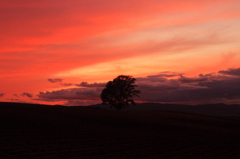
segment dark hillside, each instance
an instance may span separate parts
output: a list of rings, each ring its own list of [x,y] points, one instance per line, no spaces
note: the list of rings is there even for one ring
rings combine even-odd
[[[239,149],[240,145],[240,121],[232,119],[193,114],[184,112],[168,111],[119,111],[100,109],[85,107],[68,107],[10,103],[0,103],[0,158],[240,158],[240,153]]]

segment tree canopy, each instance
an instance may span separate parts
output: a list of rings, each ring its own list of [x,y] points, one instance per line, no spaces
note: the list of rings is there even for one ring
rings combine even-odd
[[[131,76],[125,75],[120,75],[112,81],[107,82],[106,86],[107,87],[103,89],[101,95],[102,103],[105,104],[109,104],[115,108],[119,110],[123,109],[131,103],[134,105],[135,105],[133,98],[135,96],[139,97],[140,90],[137,90],[134,88],[138,87],[135,83],[136,79]]]

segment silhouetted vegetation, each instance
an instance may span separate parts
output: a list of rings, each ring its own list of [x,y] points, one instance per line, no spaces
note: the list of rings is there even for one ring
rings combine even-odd
[[[136,90],[137,85],[134,85],[136,80],[136,79],[131,76],[121,75],[120,75],[112,81],[110,81],[106,84],[106,88],[102,90],[101,97],[103,104],[109,104],[115,108],[119,110],[120,110],[124,108],[130,104],[128,103],[133,103],[131,104],[135,105],[133,98],[135,96],[139,97],[140,90]]]

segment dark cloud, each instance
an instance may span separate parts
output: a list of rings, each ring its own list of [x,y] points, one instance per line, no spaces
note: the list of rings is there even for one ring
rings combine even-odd
[[[91,101],[87,100],[69,100],[63,105],[70,106],[77,106],[81,105],[79,106],[91,105],[100,104],[101,102],[100,101],[92,100]]]
[[[48,79],[49,82],[54,83],[58,83],[63,81],[63,79],[57,78],[55,79]]]
[[[55,91],[48,92],[50,91],[45,92],[41,92],[37,95],[40,99],[49,100],[99,100],[100,98],[101,89],[95,88],[72,88],[70,89],[63,89]]]
[[[230,68],[227,70],[221,70],[217,73],[221,73],[227,75],[235,75],[240,76],[240,68]]]
[[[240,76],[228,76],[231,75],[238,75],[239,69],[230,69],[225,71],[225,75],[215,73],[205,74],[200,74],[196,77],[187,77],[182,74],[161,74],[153,75],[145,77],[137,78],[137,84],[142,93],[140,96],[140,100],[145,101],[163,102],[186,103],[193,102],[198,104],[204,101],[206,103],[210,103],[216,102],[214,103],[223,102],[229,103],[232,101],[237,102],[235,101],[240,101]],[[223,73],[221,70],[217,73]],[[174,77],[169,79],[166,77]],[[175,77],[179,76],[179,78]]]
[[[4,93],[0,93],[0,97],[3,97],[5,94]]]
[[[152,75],[150,75],[146,77],[142,77],[136,78],[137,81],[141,81],[154,82],[162,82],[166,81],[168,77],[173,77],[181,75],[182,74],[177,74],[173,72],[161,72],[160,74]]]
[[[17,94],[13,94],[13,96],[18,97],[20,96]]]
[[[140,82],[163,82],[167,80],[166,78],[152,77],[140,77],[135,79],[137,80],[135,81]]]
[[[224,98],[229,99],[240,98],[240,78],[227,78],[229,79],[219,80],[215,80],[210,82],[200,83],[199,85],[208,87],[208,91],[205,91],[200,94],[203,96],[205,96],[206,99],[209,95],[209,97],[218,98]]]
[[[19,95],[24,96],[31,98],[34,96],[30,93],[27,93],[25,92]]]
[[[155,92],[159,92],[159,91],[161,92],[173,90],[185,90],[202,89],[206,89],[206,87],[204,86],[195,85],[187,84],[182,84],[176,80],[172,81],[174,80],[170,80],[163,82],[159,84],[150,84],[152,83],[147,84],[143,84],[139,83],[138,86],[140,87],[138,87],[141,91],[142,93],[146,92],[150,92],[154,93]]]
[[[166,83],[162,83],[162,84],[155,85],[147,84],[139,84],[138,87],[139,85],[138,89],[141,90],[142,93],[153,92],[161,91],[165,91],[169,90],[176,89],[179,87],[175,85],[171,85]]]
[[[65,87],[73,86],[75,84],[71,83],[61,83],[59,84]]]
[[[190,91],[197,90],[204,90],[208,88],[206,86],[202,86],[189,83],[183,83],[177,79],[170,79],[172,80],[167,80],[163,82],[159,82],[157,85],[156,82],[149,82],[148,84],[144,83],[138,83],[139,87],[142,93],[140,96],[140,100],[147,101],[164,102],[168,102],[183,101],[192,100],[191,97],[191,93],[189,93]]]
[[[47,80],[53,83],[58,83],[62,86],[67,87],[71,86],[84,87],[103,87],[107,84],[105,83],[99,83],[93,82],[95,83],[81,82],[80,84],[68,83],[61,83],[62,81],[62,79],[49,79]]]
[[[97,82],[93,83],[90,83],[90,84],[87,82],[81,82],[80,84],[76,84],[76,86],[83,87],[103,87],[107,84],[105,83],[95,83]]]
[[[203,75],[199,75],[199,77],[193,78],[186,77],[182,75],[180,75],[180,77],[181,78],[177,79],[183,83],[190,83],[199,82],[203,82],[208,80],[208,77]]]
[[[167,81],[161,83],[161,85],[153,85],[150,81],[148,85],[142,85],[139,82],[139,88],[143,89],[141,96],[141,100],[147,101],[168,102],[178,102],[199,101],[197,102],[205,101],[205,102],[209,101],[213,102],[214,101],[217,103],[224,100],[227,102],[231,100],[235,100],[240,99],[240,78],[225,77],[217,75],[211,74],[204,75],[200,74],[199,77],[193,78],[184,77],[182,76],[178,79],[167,80]]]
[[[181,75],[182,74],[177,74],[173,72],[169,72],[165,71],[167,72],[161,72],[160,74],[154,75],[150,75],[146,77],[151,78],[159,77],[157,78],[161,77],[159,78],[166,77],[173,77]]]
[[[141,92],[140,97],[135,99],[136,100],[152,102],[192,103],[198,104],[203,103],[216,103],[223,102],[227,103],[236,102],[240,102],[240,76],[233,76],[238,74],[239,69],[230,69],[223,71],[223,70],[216,73],[204,74],[200,74],[196,77],[191,77],[183,76],[183,74],[178,73],[164,72],[155,75],[151,75],[146,77],[142,77],[136,78],[136,84]],[[105,83],[93,83],[83,82],[79,84],[68,84],[76,86],[83,88],[77,88],[65,89],[49,92],[40,92],[38,96],[40,100],[51,101],[61,100],[66,101],[66,105],[84,105],[96,103],[101,103],[100,95]]]

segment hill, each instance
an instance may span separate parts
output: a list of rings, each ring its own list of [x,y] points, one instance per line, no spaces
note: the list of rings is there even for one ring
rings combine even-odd
[[[0,158],[240,158],[240,153],[239,149],[240,143],[240,121],[228,118],[217,117],[184,112],[164,110],[146,111],[117,111],[105,109],[99,109],[88,107],[69,107],[11,103],[0,103]]]

